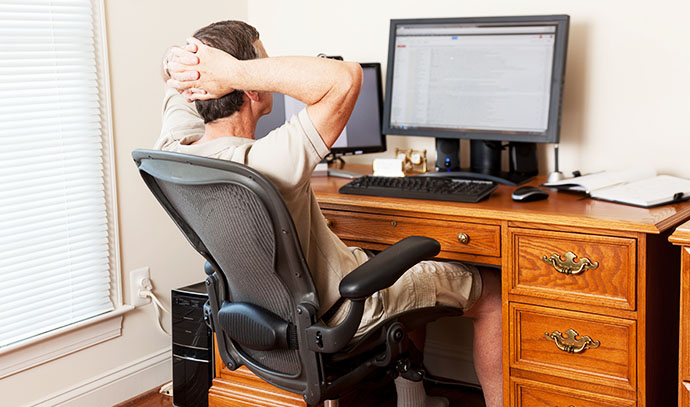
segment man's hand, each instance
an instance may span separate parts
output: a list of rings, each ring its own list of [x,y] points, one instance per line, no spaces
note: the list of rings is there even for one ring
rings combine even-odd
[[[362,82],[362,72],[360,64],[313,57],[268,57],[260,40],[253,43],[263,57],[247,60],[239,60],[224,51],[207,46],[195,38],[190,38],[184,48],[175,47],[170,50],[167,65],[171,78],[167,80],[167,85],[178,90],[189,100],[205,100],[219,98],[237,89],[258,92],[278,92],[299,100],[307,105],[306,110],[317,131],[328,148],[333,145],[348,121],[358,97]]]
[[[207,46],[195,38],[188,38],[188,44],[183,48],[175,47],[170,50],[167,65],[171,77],[167,81],[168,86],[174,88],[184,95],[189,100],[205,100],[219,98],[236,90],[230,86],[225,79],[233,75],[233,70],[238,69],[238,60],[229,54],[218,49]]]

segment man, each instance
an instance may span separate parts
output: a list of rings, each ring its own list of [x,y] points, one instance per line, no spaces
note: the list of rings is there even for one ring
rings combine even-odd
[[[362,249],[350,249],[329,230],[310,186],[310,177],[315,165],[323,159],[347,123],[358,96],[363,78],[359,64],[312,57],[268,57],[256,29],[240,21],[226,21],[212,24],[197,31],[185,47],[171,47],[164,59],[164,76],[169,87],[164,101],[163,128],[155,148],[240,162],[259,171],[272,181],[283,197],[292,216],[303,251],[319,295],[322,315],[339,299],[338,284],[345,275],[368,259]],[[502,406],[501,351],[501,314],[500,283],[495,271],[457,263],[429,261],[414,267],[404,274],[393,287],[382,291],[368,300],[358,335],[381,319],[401,311],[440,303],[462,307],[474,322],[475,333],[474,348],[475,367],[484,391],[487,407]],[[254,132],[258,119],[272,109],[272,92],[283,93],[304,102],[307,107],[264,138],[254,141]],[[447,406],[447,400],[427,397],[422,384],[397,378],[398,407]],[[344,305],[328,322],[335,325],[344,318],[348,309]],[[196,101],[193,106],[184,99]]]

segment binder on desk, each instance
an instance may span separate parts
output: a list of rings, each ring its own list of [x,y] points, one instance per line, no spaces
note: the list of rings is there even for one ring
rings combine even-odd
[[[690,199],[690,180],[667,175],[657,175],[653,169],[644,168],[615,171],[606,171],[544,184],[543,187],[551,187],[560,190],[584,192],[592,198],[637,206],[646,208]]]

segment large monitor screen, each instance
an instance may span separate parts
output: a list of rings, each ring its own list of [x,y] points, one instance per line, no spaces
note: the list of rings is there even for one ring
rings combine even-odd
[[[392,20],[390,30],[386,101],[384,111],[384,133],[507,141],[538,142],[557,142],[559,137],[561,95],[564,76],[568,16],[522,16],[516,17]]]
[[[363,75],[363,81],[361,91],[351,116],[344,130],[331,148],[332,154],[356,154],[385,151],[385,137],[382,132],[381,120],[382,116],[382,96],[381,69],[379,63],[362,63]],[[305,107],[305,104],[291,97],[276,93],[274,97],[273,108],[270,114],[264,116],[258,121],[255,133],[256,139],[262,138],[274,129],[280,126]]]

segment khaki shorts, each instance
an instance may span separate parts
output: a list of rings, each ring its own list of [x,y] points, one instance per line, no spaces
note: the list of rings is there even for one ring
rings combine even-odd
[[[482,281],[478,269],[472,265],[456,262],[432,261],[424,261],[407,270],[394,285],[378,292],[366,300],[362,321],[354,338],[361,336],[382,320],[404,311],[437,305],[444,305],[455,306],[467,311],[477,302],[482,292]],[[345,302],[330,320],[329,325],[336,325],[344,319],[349,309],[349,304]]]

